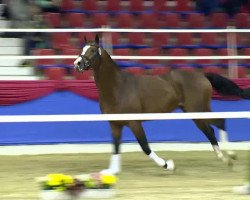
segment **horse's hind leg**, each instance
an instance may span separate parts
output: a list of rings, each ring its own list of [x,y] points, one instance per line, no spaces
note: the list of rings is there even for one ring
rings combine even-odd
[[[144,130],[141,124],[141,122],[137,121],[131,121],[130,123],[129,121],[129,126],[132,131],[134,134],[144,153],[150,157],[157,165],[162,167],[166,169],[171,171],[175,169],[174,163],[172,160],[168,160],[166,161],[158,156],[155,152],[151,151],[151,150],[148,143]]]
[[[226,148],[226,144],[227,146],[229,142],[228,137],[228,135],[226,131],[225,119],[213,119],[211,123],[212,125],[216,126],[219,130],[220,140],[221,144],[225,146],[224,148]],[[236,159],[237,159],[236,153],[231,150],[228,150],[227,148],[226,152],[228,156],[235,160]]]
[[[200,119],[197,119],[193,120],[198,128],[203,132],[210,142],[218,158],[229,165],[233,164],[230,158],[229,159],[224,156],[218,144],[217,140],[215,136],[214,129],[209,125],[208,120]]]

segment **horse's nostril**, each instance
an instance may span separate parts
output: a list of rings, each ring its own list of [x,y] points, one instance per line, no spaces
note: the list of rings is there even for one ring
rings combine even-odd
[[[77,65],[80,65],[82,63],[78,62]]]

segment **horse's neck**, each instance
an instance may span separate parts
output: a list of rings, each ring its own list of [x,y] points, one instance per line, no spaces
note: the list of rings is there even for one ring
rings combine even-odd
[[[108,99],[110,100],[114,98],[115,93],[115,87],[117,86],[120,74],[120,71],[117,65],[112,59],[106,51],[104,51],[102,56],[100,66],[96,69],[94,69],[94,76],[96,84],[99,90],[100,96],[102,98]]]

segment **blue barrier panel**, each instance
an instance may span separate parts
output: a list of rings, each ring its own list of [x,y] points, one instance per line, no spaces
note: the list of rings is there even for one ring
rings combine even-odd
[[[103,143],[112,141],[108,122],[46,122],[42,123],[0,123],[0,145],[21,144],[38,144],[61,143]],[[0,115],[23,115],[56,114],[96,114],[100,113],[99,105],[97,102],[87,99],[66,91],[56,92],[46,97],[37,100],[10,106],[0,106]],[[175,141],[190,142],[207,142],[207,140],[191,120],[168,120],[161,121],[157,120],[155,121],[148,121],[143,123],[147,134],[148,140],[151,142]],[[250,140],[250,133],[249,135],[250,126],[249,119],[227,119],[227,125],[230,141],[241,141]],[[237,101],[222,101],[212,100],[212,109],[215,111],[249,111],[250,107],[250,101],[245,100]],[[124,128],[122,142],[132,142],[136,141],[133,135],[128,128]]]

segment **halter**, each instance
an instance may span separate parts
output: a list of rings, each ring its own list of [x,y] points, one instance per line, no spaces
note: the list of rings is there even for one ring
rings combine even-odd
[[[93,58],[94,59],[98,56],[100,56],[99,49],[100,48],[95,45],[89,45],[92,46],[97,47],[97,50],[93,53],[91,57],[89,58],[84,55],[79,54],[81,55],[78,56],[82,58],[83,65],[82,66],[82,67],[79,65],[75,67],[77,70],[82,72],[84,70],[89,70],[91,67],[91,63],[93,62]]]

